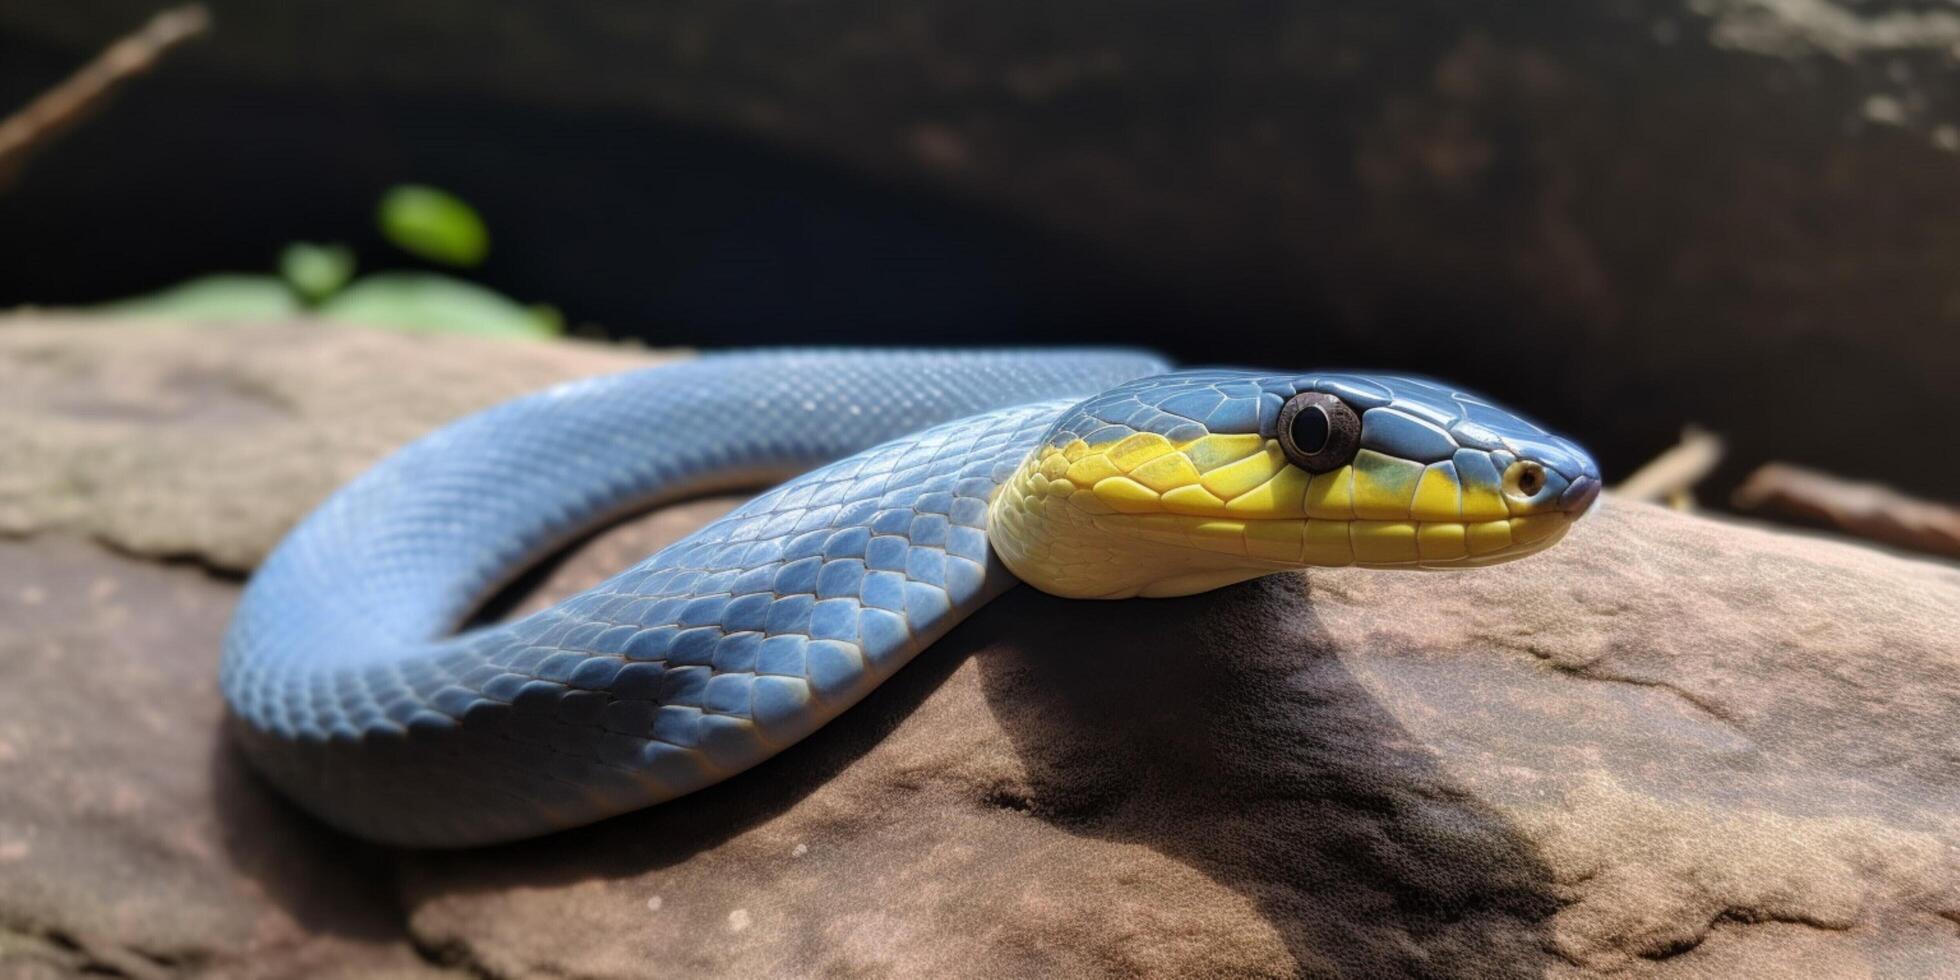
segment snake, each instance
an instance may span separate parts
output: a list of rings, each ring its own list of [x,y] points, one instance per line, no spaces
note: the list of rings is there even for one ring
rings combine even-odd
[[[732,351],[559,384],[464,417],[402,447],[331,495],[282,539],[247,583],[225,636],[219,676],[235,745],[268,783],[330,826],[387,845],[446,848],[492,844],[551,833],[674,799],[751,769],[839,716],[975,610],[1017,583],[1076,600],[1184,596],[1306,566],[1426,570],[1477,568],[1535,553],[1557,542],[1600,495],[1599,468],[1580,446],[1477,394],[1414,375],[1173,367],[1152,353],[1115,349],[929,350],[813,349]],[[481,624],[483,606],[525,569],[611,522],[689,496],[767,487],[729,512],[593,587],[530,615]]]

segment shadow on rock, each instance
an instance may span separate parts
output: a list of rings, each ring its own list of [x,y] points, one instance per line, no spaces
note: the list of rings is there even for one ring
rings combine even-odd
[[[372,941],[400,940],[403,935],[401,907],[390,887],[390,851],[342,834],[300,811],[254,774],[221,722],[213,739],[208,764],[212,806],[221,827],[226,859],[238,875],[252,881],[267,899],[279,906],[309,933]]]
[[[1536,972],[1549,962],[1544,927],[1558,907],[1549,874],[1522,836],[1491,808],[1462,792],[1333,654],[1336,647],[1313,611],[1306,577],[1279,576],[1197,597],[1146,602],[1081,603],[1018,589],[954,638],[976,655],[988,704],[1026,766],[1025,789],[996,794],[995,804],[1020,809],[1078,835],[1142,844],[1199,871],[1254,903],[1280,935],[1301,970],[1309,974],[1512,976]]]

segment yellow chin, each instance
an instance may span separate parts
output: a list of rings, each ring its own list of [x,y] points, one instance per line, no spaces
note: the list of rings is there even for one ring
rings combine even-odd
[[[1051,593],[1079,598],[1189,594],[1300,566],[1349,566],[1434,569],[1471,567],[1505,561],[1541,550],[1561,538],[1570,524],[1567,514],[1507,497],[1494,488],[1463,487],[1448,464],[1420,464],[1363,449],[1349,466],[1314,476],[1290,464],[1275,441],[1255,435],[1212,435],[1180,444],[1153,434],[1141,434],[1095,448],[1079,440],[1039,451],[999,490],[991,506],[989,536],[1002,560],[1022,580]]]

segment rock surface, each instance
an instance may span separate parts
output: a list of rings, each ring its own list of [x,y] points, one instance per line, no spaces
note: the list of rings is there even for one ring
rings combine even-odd
[[[88,534],[119,550],[154,557],[186,557],[216,568],[242,572],[252,567],[300,513],[383,454],[443,420],[567,378],[629,369],[648,359],[593,345],[530,346],[447,336],[410,337],[300,325],[255,329],[130,329],[87,319],[13,318],[0,331],[0,535],[56,528]]]
[[[193,973],[306,976],[430,972],[411,949],[393,906],[384,855],[312,826],[257,785],[221,737],[221,703],[211,671],[237,587],[190,569],[127,560],[70,537],[0,542],[0,856],[0,975],[64,975],[89,969],[140,977]]]
[[[0,505],[61,522],[0,550],[0,974],[59,975],[94,966],[136,975],[490,974],[1255,975],[1938,975],[1960,960],[1960,579],[1953,567],[1608,500],[1555,550],[1528,562],[1451,576],[1313,572],[1178,600],[1080,604],[1017,589],[971,619],[841,720],[759,769],[687,800],[542,840],[478,852],[404,853],[368,848],[318,828],[252,781],[225,745],[212,673],[235,582],[102,550],[70,532],[104,533],[94,500],[50,509],[43,485],[8,483]],[[90,415],[75,456],[124,456],[182,472],[160,449],[212,431],[211,414],[154,412],[104,368],[128,351],[195,405],[223,404],[243,378],[272,378],[273,402],[361,383],[363,410],[404,437],[493,392],[495,382],[432,404],[431,372],[538,383],[579,369],[589,352],[511,346],[469,350],[470,372],[446,344],[297,328],[216,334],[0,325],[1,432],[77,424],[73,405],[126,404],[126,413]],[[671,508],[598,537],[547,576],[531,603],[582,586],[730,505],[724,499]],[[276,488],[239,449],[229,476],[263,497],[266,516],[234,535],[181,538],[169,550],[224,567],[261,552],[323,489],[304,479]],[[122,477],[165,497],[149,511],[187,527],[223,525],[224,494],[127,469]],[[266,415],[253,440],[338,429],[344,408],[324,400]],[[313,435],[320,473],[357,470],[380,445]],[[0,439],[0,469],[79,464],[52,441],[28,445]],[[268,371],[312,356],[316,371]]]

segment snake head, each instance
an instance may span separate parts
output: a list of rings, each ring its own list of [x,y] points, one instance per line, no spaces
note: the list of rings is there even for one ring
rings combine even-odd
[[[1598,467],[1581,447],[1477,395],[1414,376],[1347,373],[1281,374],[1202,369],[1134,380],[1076,405],[1062,416],[991,501],[989,538],[1014,574],[1044,591],[1081,598],[1187,594],[1305,565],[1447,570],[1487,565],[1529,555],[1556,543],[1597,498],[1601,485]]]

